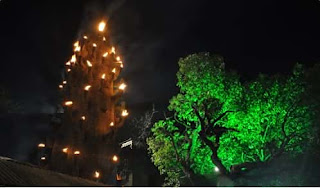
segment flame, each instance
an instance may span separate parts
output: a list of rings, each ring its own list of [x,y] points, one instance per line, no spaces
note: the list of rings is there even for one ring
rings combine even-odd
[[[121,62],[120,67],[123,68],[123,64]]]
[[[119,61],[121,60],[119,55],[118,57],[117,55],[116,60]]]
[[[103,41],[106,41],[106,39],[107,38],[103,37]]]
[[[108,56],[108,52],[107,52],[103,54],[103,57],[107,57]]]
[[[122,179],[120,174],[116,174],[116,180],[121,181],[119,180],[123,180]]]
[[[89,90],[91,87],[91,85],[88,85],[84,87],[84,90],[89,91]]]
[[[97,44],[95,43],[93,43],[93,47],[97,47]]]
[[[117,53],[115,51],[115,47],[112,47],[111,49],[111,53],[115,53],[113,54]]]
[[[125,89],[127,85],[123,83],[119,86],[120,91],[121,90],[124,90]]]
[[[83,116],[82,115],[81,120],[86,120],[86,118],[87,117]]]
[[[68,66],[72,65],[71,64],[70,61],[66,62],[67,67]]]
[[[44,148],[45,146],[45,144],[43,143],[41,143],[39,144],[38,145],[39,148]]]
[[[114,73],[116,73],[116,68],[113,68],[112,71]]]
[[[41,157],[41,160],[46,160],[46,157],[42,156],[44,157]]]
[[[74,43],[74,47],[78,47],[79,45],[79,41],[77,41]]]
[[[88,39],[88,38],[85,34],[83,37],[84,39]]]
[[[75,47],[74,51],[76,52],[80,52],[81,48],[82,47],[78,46],[76,47]]]
[[[67,72],[70,72],[71,71],[70,67],[68,70],[67,68]]]
[[[75,155],[79,155],[80,154],[80,150],[79,152],[78,150],[74,152]]]
[[[59,88],[62,89],[63,87],[63,85],[59,85]]]
[[[110,126],[114,126],[114,122],[112,122],[111,121]]]
[[[63,84],[67,84],[67,81],[63,81]]]
[[[61,150],[65,153],[69,152],[68,151],[68,148],[64,148]]]
[[[118,161],[118,158],[115,154],[112,158],[113,161],[116,162]]]
[[[91,62],[87,60],[87,63],[88,67],[92,67],[92,66]]]
[[[70,106],[74,103],[71,101],[66,101],[64,104],[67,106]]]
[[[106,73],[102,74],[101,79],[105,79],[106,74],[104,74]]]
[[[95,171],[94,177],[97,178],[99,178],[100,177],[100,173],[97,171]]]
[[[104,21],[102,21],[99,23],[98,30],[101,32],[103,32],[105,28],[106,24]]]
[[[126,111],[128,110],[123,110],[121,115],[124,117],[128,116],[130,114]]]
[[[71,63],[75,63],[76,61],[76,55],[74,55],[76,54],[72,55],[72,57],[70,61]]]

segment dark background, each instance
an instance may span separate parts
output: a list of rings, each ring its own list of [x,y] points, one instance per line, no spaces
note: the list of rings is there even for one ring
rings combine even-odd
[[[22,108],[19,113],[11,114],[1,117],[0,126],[0,156],[6,156],[21,160],[28,160],[29,151],[50,132],[49,123],[49,114],[54,113],[58,97],[58,85],[61,81],[61,76],[64,64],[72,56],[72,44],[77,38],[79,32],[86,24],[87,17],[95,12],[108,17],[108,31],[111,32],[113,42],[124,60],[124,71],[122,75],[128,84],[126,98],[132,118],[155,103],[157,109],[165,110],[169,99],[177,92],[175,75],[178,69],[177,61],[182,57],[192,53],[206,51],[219,54],[225,57],[226,66],[239,72],[244,80],[251,79],[261,72],[271,74],[289,72],[297,61],[308,66],[320,61],[319,47],[320,43],[320,2],[316,0],[269,0],[265,1],[249,0],[244,1],[234,0],[179,0],[165,0],[159,1],[141,0],[87,1],[81,0],[47,1],[11,0],[0,0],[0,86],[8,90],[13,100],[21,104]]]

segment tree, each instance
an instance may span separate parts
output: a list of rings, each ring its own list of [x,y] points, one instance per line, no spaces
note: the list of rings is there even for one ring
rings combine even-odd
[[[149,147],[155,164],[160,169],[169,169],[170,160],[183,166],[184,160],[170,158],[175,152],[175,148],[183,149],[189,146],[187,141],[192,138],[192,133],[196,133],[200,148],[204,148],[207,152],[197,154],[205,154],[204,158],[210,156],[210,160],[207,160],[207,166],[212,168],[206,172],[213,172],[214,168],[222,174],[233,178],[240,174],[269,161],[286,152],[301,152],[306,142],[311,136],[310,131],[312,120],[312,115],[309,107],[301,102],[301,96],[304,91],[304,84],[301,79],[302,75],[301,69],[298,65],[291,77],[276,77],[260,76],[257,80],[244,84],[240,83],[238,75],[233,72],[225,71],[223,58],[219,56],[211,56],[207,53],[200,54],[194,54],[179,60],[179,70],[177,75],[180,92],[170,100],[169,110],[174,114],[172,119],[161,121],[155,124],[152,130],[153,134],[148,140]],[[201,174],[195,170],[197,165],[194,160],[190,160],[190,169],[194,172]],[[167,147],[166,152],[161,152],[164,148],[156,145],[161,143]],[[181,141],[183,136],[189,138]],[[165,141],[173,143],[165,145]],[[159,131],[160,128],[168,131]],[[163,155],[169,156],[165,159]],[[184,153],[180,151],[178,154]]]
[[[47,146],[52,148],[52,154],[49,168],[74,175],[92,179],[99,179],[103,182],[110,182],[116,179],[116,175],[112,174],[116,166],[120,159],[116,156],[120,149],[116,137],[118,128],[122,126],[125,118],[128,114],[121,97],[126,86],[123,80],[118,78],[123,68],[123,64],[115,49],[111,44],[108,33],[105,28],[106,24],[103,20],[93,29],[89,28],[85,31],[82,31],[81,37],[74,44],[74,53],[69,61],[65,64],[65,74],[64,79],[59,86],[61,93],[62,99],[61,103],[63,107],[60,111],[62,122],[54,124],[54,144]]]

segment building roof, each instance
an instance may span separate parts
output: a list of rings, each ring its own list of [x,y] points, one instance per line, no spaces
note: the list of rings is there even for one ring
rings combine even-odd
[[[8,158],[0,156],[0,186],[108,186],[101,183],[88,180],[59,173],[39,168],[39,167],[26,163],[21,162]]]

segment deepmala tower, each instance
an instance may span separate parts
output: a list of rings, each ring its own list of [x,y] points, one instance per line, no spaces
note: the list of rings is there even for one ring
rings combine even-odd
[[[62,109],[60,114],[61,123],[54,123],[54,132],[51,146],[52,150],[48,167],[53,170],[85,178],[94,179],[102,182],[107,183],[118,178],[116,167],[121,160],[118,156],[119,146],[116,140],[117,130],[123,125],[125,118],[129,115],[122,100],[122,96],[126,87],[125,83],[119,76],[124,66],[120,56],[116,51],[116,49],[111,43],[106,21],[102,21],[93,24],[86,31],[82,31],[77,41],[73,44],[74,52],[69,60],[65,64],[65,70],[64,77],[58,87],[61,94],[61,103]]]

